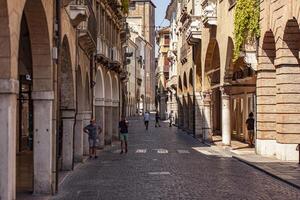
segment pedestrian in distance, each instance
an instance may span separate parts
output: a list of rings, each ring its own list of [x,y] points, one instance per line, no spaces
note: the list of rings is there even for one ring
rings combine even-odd
[[[119,122],[120,135],[121,145],[121,150],[120,154],[123,154],[124,153],[123,149],[124,149],[126,154],[128,151],[128,124],[129,124],[125,117],[124,116],[120,119],[122,120]]]
[[[169,118],[169,127],[172,127],[174,115],[173,117],[173,111],[171,111],[168,118]]]
[[[93,158],[93,156],[96,160],[98,157],[96,152],[97,140],[99,140],[99,135],[102,131],[102,127],[97,125],[95,120],[93,119],[91,119],[90,122],[90,124],[85,127],[84,127],[83,131],[87,134],[88,134],[89,150],[89,158]]]
[[[249,113],[249,116],[247,120],[246,121],[248,133],[249,144],[252,148],[253,144],[254,138],[254,126],[255,122],[253,113],[251,113],[253,112]]]
[[[148,129],[150,117],[150,114],[147,110],[144,115],[144,122],[146,129],[147,131]]]
[[[155,127],[161,127],[159,122],[160,118],[158,110],[155,115],[155,118],[156,122],[155,123]]]

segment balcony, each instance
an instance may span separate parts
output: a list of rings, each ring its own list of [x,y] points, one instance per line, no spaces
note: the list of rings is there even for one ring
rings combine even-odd
[[[109,68],[113,69],[111,70],[119,71],[120,66],[121,68],[122,58],[121,53],[120,49],[119,49],[116,47],[112,47],[110,48],[109,49]]]
[[[70,19],[71,23],[74,26],[72,27],[76,27],[81,23],[85,21],[89,18],[90,13],[90,9],[89,9],[88,5],[83,2],[73,1],[69,1],[69,2],[64,3],[66,11]]]
[[[107,42],[104,40],[102,36],[99,36],[97,39],[97,56],[98,62],[104,65],[108,65],[109,59],[109,50]]]
[[[187,41],[189,45],[193,45],[199,43],[201,39],[202,33],[202,28],[203,26],[202,21],[200,16],[191,16],[189,20],[189,22],[186,34],[187,34]]]
[[[97,22],[91,3],[89,0],[82,0],[84,1],[80,1],[85,5],[88,6],[90,15],[89,16],[86,21],[81,22],[81,23],[79,26],[79,44],[83,50],[84,49],[88,54],[92,54],[97,50],[96,46],[97,38]]]
[[[204,25],[207,26],[216,26],[217,24],[217,0],[203,0],[201,5],[202,5],[203,12],[203,16],[202,20]]]

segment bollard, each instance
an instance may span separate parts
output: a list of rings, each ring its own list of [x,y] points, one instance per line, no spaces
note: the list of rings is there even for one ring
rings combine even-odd
[[[300,144],[298,144],[296,150],[297,151],[299,152],[299,159],[298,164],[300,164]]]

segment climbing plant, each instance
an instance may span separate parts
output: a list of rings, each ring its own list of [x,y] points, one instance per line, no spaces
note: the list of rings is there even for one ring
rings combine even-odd
[[[122,0],[122,9],[124,13],[128,14],[129,8],[129,6],[130,0]]]
[[[235,45],[234,54],[234,60],[237,60],[240,54],[240,50],[241,50],[243,44],[248,43],[253,43],[260,35],[259,19],[260,15],[259,4],[259,0],[237,0],[235,11],[234,22],[234,41]]]

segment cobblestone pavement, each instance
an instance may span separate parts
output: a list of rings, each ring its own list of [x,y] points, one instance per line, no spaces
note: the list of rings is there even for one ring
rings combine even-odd
[[[151,123],[149,130],[145,131],[141,120],[130,121],[129,149],[129,153],[125,155],[119,155],[119,146],[114,146],[109,150],[100,153],[98,160],[90,160],[72,173],[65,180],[60,186],[60,190],[57,196],[53,197],[54,200],[68,199],[73,200],[139,200],[173,200],[182,199],[186,200],[199,199],[248,199],[258,200],[279,199],[300,199],[300,191],[251,167],[225,155],[220,154],[205,146],[190,136],[180,132],[175,127],[171,128],[167,127],[167,124],[163,124],[161,128],[155,128],[153,123]]]

